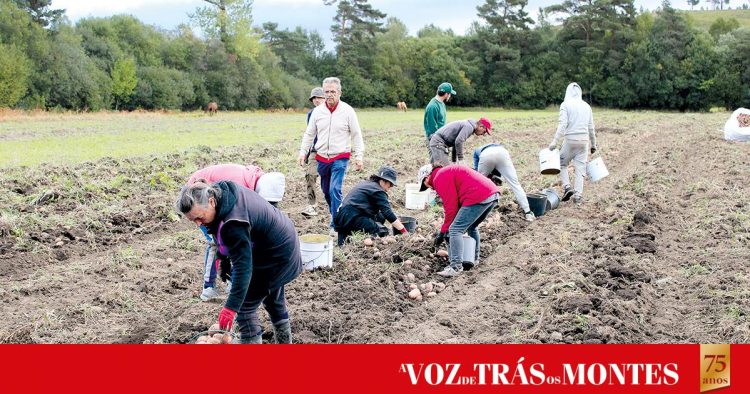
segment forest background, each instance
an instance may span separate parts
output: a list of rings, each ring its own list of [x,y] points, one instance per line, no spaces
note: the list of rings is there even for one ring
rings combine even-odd
[[[539,10],[536,20],[530,19],[527,0],[487,0],[477,8],[477,20],[464,35],[429,24],[412,36],[403,22],[374,8],[367,0],[321,0],[321,5],[337,8],[331,27],[335,48],[328,51],[320,33],[299,28],[282,30],[274,23],[253,24],[251,0],[207,0],[189,16],[191,22],[171,31],[142,23],[133,16],[89,17],[71,24],[62,9],[53,9],[50,0],[0,0],[0,107],[54,110],[197,110],[216,100],[222,109],[239,110],[305,107],[310,89],[332,74],[343,79],[344,100],[357,107],[387,107],[404,100],[411,108],[424,106],[441,82],[450,81],[459,93],[452,101],[454,106],[498,106],[514,108],[543,108],[561,101],[568,82],[579,81],[590,104],[610,108],[706,111],[713,107],[750,107],[750,29],[742,18],[715,18],[709,24],[664,2],[656,11],[637,11],[632,0],[567,0]],[[747,3],[740,3],[734,13],[741,16],[749,12]],[[711,6],[724,8],[729,1],[711,0]]]

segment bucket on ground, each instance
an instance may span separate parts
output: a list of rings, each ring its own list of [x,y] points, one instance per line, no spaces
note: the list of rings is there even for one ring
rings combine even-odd
[[[317,268],[330,268],[333,264],[333,242],[330,236],[321,234],[305,234],[300,237],[300,246],[303,265],[305,270],[311,271]]]
[[[545,149],[540,150],[539,155],[540,173],[544,175],[554,175],[560,173],[560,153],[558,149],[556,149],[551,151],[547,148],[543,148]]]
[[[546,207],[548,199],[546,194],[534,193],[528,193],[527,198],[529,203],[529,207],[536,217],[539,217],[544,215],[546,211]]]
[[[398,216],[398,218],[404,226],[409,233],[413,233],[416,230],[418,222],[416,218],[409,216]],[[393,234],[395,235],[399,235],[402,233],[394,227],[393,228]]]
[[[475,263],[475,257],[476,245],[475,240],[468,235],[464,234],[462,237],[463,241],[462,262],[465,262],[473,264]]]
[[[415,183],[410,183],[405,185],[405,208],[413,210],[423,210],[426,208],[428,197],[428,192],[419,192],[419,185]]]
[[[558,193],[553,189],[548,188],[541,191],[547,196],[546,211],[549,211],[558,208],[561,199]]]
[[[597,182],[605,177],[609,175],[609,173],[601,157],[597,157],[597,158],[589,162],[586,167],[587,173],[589,177],[592,182]]]

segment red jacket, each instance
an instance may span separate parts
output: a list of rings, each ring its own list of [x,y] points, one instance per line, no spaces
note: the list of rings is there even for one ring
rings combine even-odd
[[[430,175],[429,182],[433,188],[443,201],[445,219],[440,232],[447,232],[461,206],[470,206],[481,202],[499,191],[495,185],[490,179],[471,169],[462,165],[451,165],[446,167],[437,169]]]

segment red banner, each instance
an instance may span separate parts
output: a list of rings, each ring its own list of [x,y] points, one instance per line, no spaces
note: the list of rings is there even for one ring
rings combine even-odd
[[[0,347],[3,361],[0,383],[0,393],[59,392],[122,392],[205,393],[214,391],[331,393],[370,392],[411,393],[603,393],[699,393],[702,385],[719,383],[724,386],[707,392],[721,394],[750,392],[750,345],[730,345],[731,359],[721,347],[707,347],[702,350],[700,345],[312,345],[208,346],[186,345],[5,345]]]

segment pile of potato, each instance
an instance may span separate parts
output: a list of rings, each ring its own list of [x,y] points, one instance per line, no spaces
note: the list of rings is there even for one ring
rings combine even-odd
[[[422,301],[424,297],[431,298],[436,296],[440,292],[445,289],[446,285],[441,282],[429,282],[417,284],[415,275],[412,273],[407,273],[404,278],[405,283],[409,283],[408,286],[409,291],[407,296],[411,299],[417,301]]]
[[[204,335],[197,338],[196,344],[230,344],[232,340],[232,336],[228,333],[220,331],[218,324],[214,324],[214,325],[210,327],[208,331],[208,335]]]

